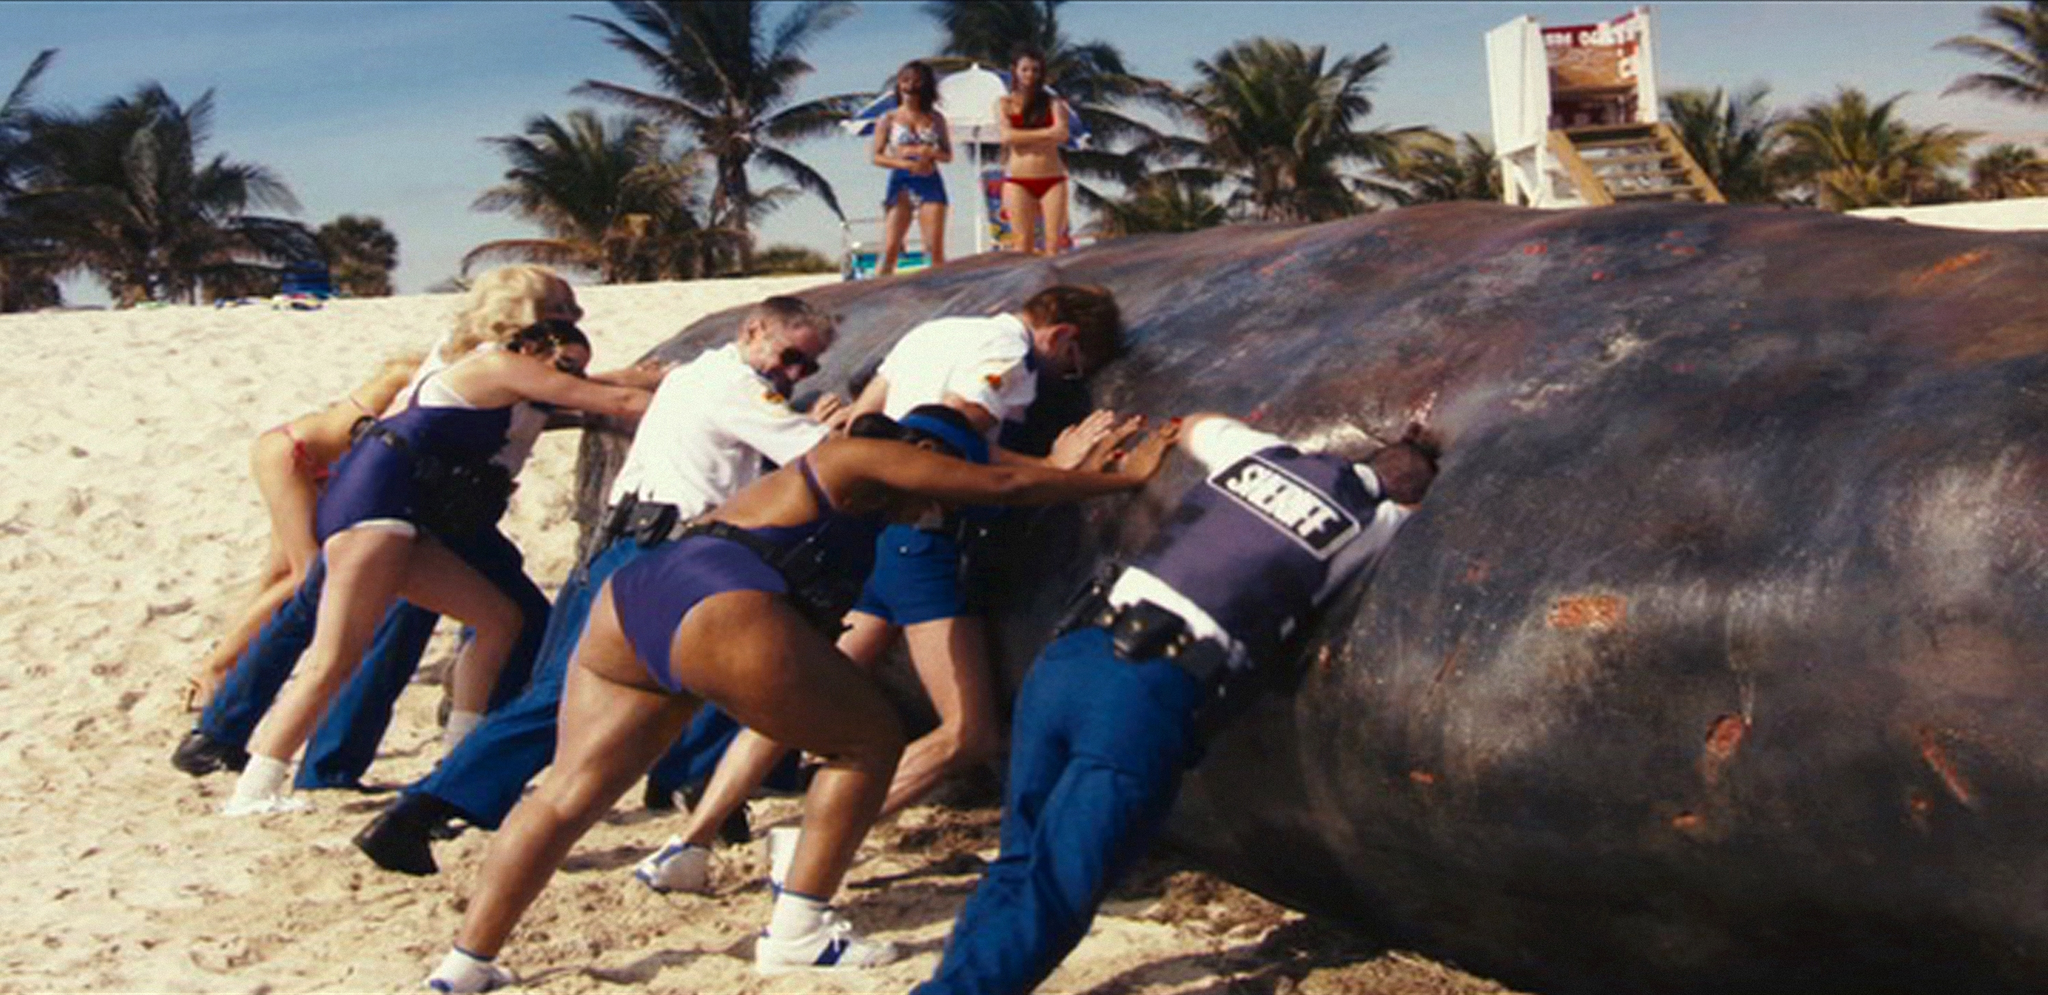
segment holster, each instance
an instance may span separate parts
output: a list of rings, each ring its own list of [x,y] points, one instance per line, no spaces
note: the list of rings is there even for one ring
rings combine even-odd
[[[1167,656],[1170,650],[1178,650],[1187,632],[1186,622],[1177,614],[1147,601],[1140,601],[1113,612],[1108,628],[1113,649],[1121,660],[1134,661]]]
[[[439,453],[419,450],[381,422],[372,422],[363,428],[356,442],[374,438],[410,459],[416,491],[414,512],[421,526],[446,538],[463,538],[493,526],[503,515],[516,484],[510,471],[484,457],[451,458]]]
[[[631,537],[643,548],[655,546],[667,541],[671,538],[680,517],[679,509],[673,504],[658,502],[637,502],[627,513],[623,534]]]
[[[1119,607],[1110,606],[1106,597],[1120,569],[1112,563],[1079,592],[1062,617],[1057,633],[1062,635],[1083,627],[1098,627],[1109,631],[1114,654],[1126,663],[1162,658],[1188,672],[1209,692],[1219,691],[1227,668],[1228,651],[1218,639],[1194,639],[1181,615],[1146,600]]]
[[[604,512],[593,540],[592,555],[600,552],[625,533],[628,521],[639,503],[638,492],[630,492]]]
[[[948,514],[944,530],[955,540],[957,551],[956,583],[967,614],[983,614],[992,603],[991,580],[988,576],[992,521],[985,516],[968,514],[957,510]]]

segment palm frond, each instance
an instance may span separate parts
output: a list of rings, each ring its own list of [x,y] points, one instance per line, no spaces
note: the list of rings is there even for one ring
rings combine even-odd
[[[786,177],[799,188],[820,198],[841,221],[846,220],[831,184],[811,167],[787,153],[771,147],[765,147],[757,151],[755,158],[763,166]]]

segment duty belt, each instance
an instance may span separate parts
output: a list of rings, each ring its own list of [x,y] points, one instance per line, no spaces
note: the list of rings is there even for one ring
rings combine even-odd
[[[835,640],[847,629],[843,619],[862,587],[861,579],[839,575],[830,559],[828,549],[820,544],[821,534],[816,532],[790,547],[780,547],[746,529],[723,521],[702,518],[674,524],[666,534],[666,542],[693,536],[708,536],[741,545],[782,576],[787,587],[786,598],[799,614],[828,638]]]
[[[1110,634],[1113,652],[1122,661],[1134,663],[1156,658],[1163,659],[1186,671],[1206,688],[1215,684],[1225,671],[1229,655],[1226,645],[1214,638],[1196,638],[1181,615],[1144,599],[1124,606],[1112,606],[1107,601],[1108,584],[1099,581],[1090,587],[1062,630],[1063,632],[1083,627],[1100,627]]]
[[[668,540],[668,533],[680,516],[678,507],[669,503],[641,501],[637,492],[629,492],[605,511],[589,546],[584,549],[573,574],[578,580],[587,580],[591,562],[621,539],[631,539],[643,549],[658,545]]]

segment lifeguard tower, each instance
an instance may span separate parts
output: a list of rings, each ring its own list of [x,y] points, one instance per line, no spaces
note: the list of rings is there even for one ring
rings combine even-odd
[[[1486,35],[1494,144],[1503,173],[1503,199],[1509,203],[1545,208],[1602,206],[1624,201],[1681,201],[1723,203],[1725,199],[1668,125],[1660,121],[1649,7],[1638,7],[1620,18],[1597,24],[1545,27],[1526,14],[1499,26]]]

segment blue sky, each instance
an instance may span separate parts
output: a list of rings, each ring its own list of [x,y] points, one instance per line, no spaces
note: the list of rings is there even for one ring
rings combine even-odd
[[[518,133],[527,117],[592,105],[567,93],[585,78],[645,86],[650,79],[573,14],[614,17],[605,3],[0,3],[0,88],[9,87],[39,49],[61,50],[38,90],[38,104],[83,110],[153,79],[184,103],[214,89],[217,115],[210,151],[276,169],[304,204],[300,218],[316,225],[344,212],[376,214],[401,238],[400,292],[416,292],[455,273],[462,253],[481,241],[536,233],[511,216],[471,211],[475,196],[500,180],[506,163],[481,138]],[[1976,30],[1981,3],[1680,3],[1654,4],[1656,57],[1661,87],[1771,84],[1774,106],[1792,107],[1854,85],[1877,97],[1910,92],[1901,107],[1909,121],[1986,131],[1987,139],[2040,144],[2048,135],[2048,113],[1940,91],[1977,62],[1933,47],[1942,39]],[[1449,132],[1489,130],[1483,37],[1487,29],[1525,12],[1548,24],[1582,23],[1620,16],[1627,3],[1202,3],[1074,2],[1059,11],[1069,37],[1114,43],[1134,72],[1186,84],[1193,64],[1238,40],[1267,34],[1352,55],[1388,42],[1395,56],[1378,81],[1372,125],[1428,124]],[[902,61],[935,51],[941,35],[916,4],[868,2],[808,50],[815,67],[799,99],[874,88]],[[856,139],[832,137],[793,148],[833,183],[850,216],[876,215],[884,178]],[[819,201],[807,197],[779,211],[763,225],[763,242],[794,242],[837,254],[839,223]],[[949,177],[956,200],[950,243],[957,254],[971,242],[965,168]]]

